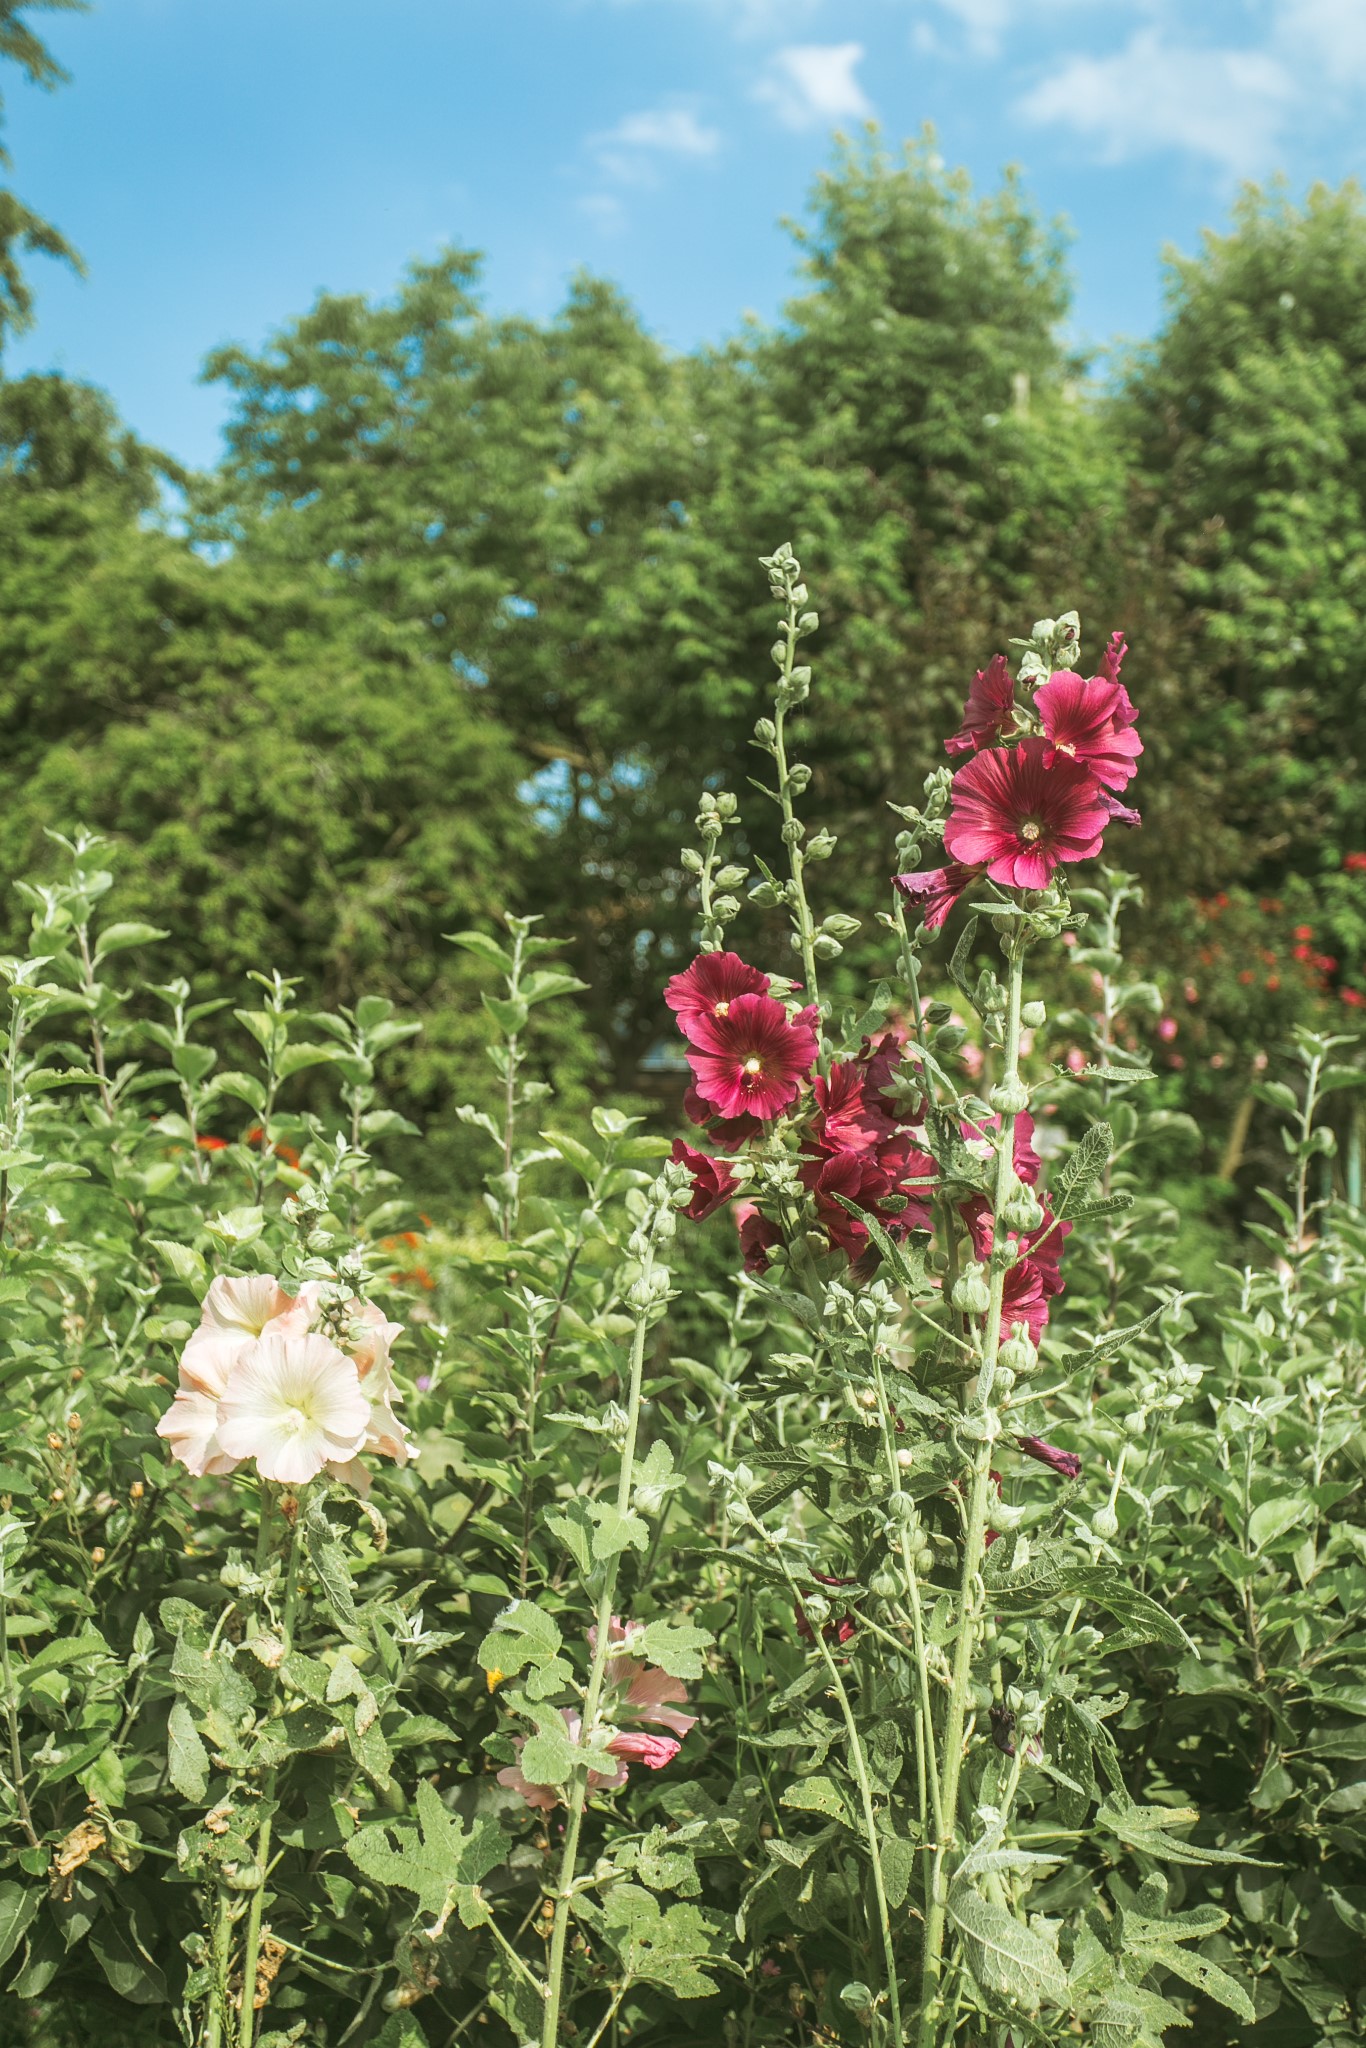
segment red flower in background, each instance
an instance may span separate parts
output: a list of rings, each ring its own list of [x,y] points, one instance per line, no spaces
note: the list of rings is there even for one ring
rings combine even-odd
[[[818,1054],[814,1009],[808,1007],[791,1019],[782,1004],[769,997],[746,992],[729,1001],[725,1015],[691,1017],[688,1027],[690,1045],[687,1057],[694,1074],[697,1093],[725,1118],[748,1114],[766,1120],[777,1116],[794,1101]]]
[[[201,1135],[196,1140],[197,1148],[210,1153],[228,1148],[230,1141],[218,1136],[210,1135]]]
[[[867,1226],[843,1207],[839,1197],[870,1209],[891,1191],[890,1179],[870,1154],[843,1150],[826,1159],[808,1160],[799,1168],[799,1177],[813,1197],[817,1212],[832,1245],[844,1250],[852,1262],[862,1255],[870,1241]]]
[[[946,751],[952,755],[976,751],[1015,729],[1014,702],[1014,684],[1004,655],[996,654],[986,670],[977,672],[964,707],[962,722],[959,732],[945,742]]]
[[[768,995],[770,978],[729,951],[700,954],[688,968],[670,979],[664,990],[664,1001],[676,1014],[680,1029],[687,1033],[691,1019],[725,1017],[732,1002],[741,994]]]
[[[1366,872],[1366,851],[1349,852],[1344,858],[1342,865],[1344,872]]]
[[[981,868],[955,862],[937,869],[893,876],[893,883],[920,912],[927,929],[933,930],[941,927],[960,896],[985,871]]]
[[[681,1139],[675,1139],[671,1155],[673,1161],[687,1166],[693,1178],[693,1198],[684,1212],[691,1220],[702,1221],[724,1205],[736,1192],[739,1184],[735,1176],[726,1166],[691,1147]]]
[[[1049,765],[1047,740],[1029,737],[1012,749],[995,749],[976,755],[954,778],[951,815],[945,833],[945,848],[956,861],[985,867],[991,880],[1025,889],[1043,889],[1058,863],[1079,861],[1098,853],[1109,817],[1094,776],[1077,761],[1055,752]]]

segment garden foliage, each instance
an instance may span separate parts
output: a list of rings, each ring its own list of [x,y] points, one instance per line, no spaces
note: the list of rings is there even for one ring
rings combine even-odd
[[[463,1129],[485,1156],[482,1221],[420,1216],[386,1158],[415,1141],[382,1086],[415,1029],[383,996],[329,1008],[297,980],[258,974],[226,1016],[182,979],[152,986],[134,971],[166,931],[122,917],[105,846],[83,833],[61,842],[61,879],[23,891],[29,943],[7,960],[0,1174],[0,1369],[10,1417],[0,1469],[0,2032],[37,2048],[89,2041],[443,2048],[445,2043],[1054,2043],[1347,2045],[1363,2028],[1366,1551],[1359,1518],[1366,1226],[1323,1178],[1335,1106],[1362,1082],[1352,1043],[1305,1032],[1255,1084],[1284,1134],[1285,1184],[1267,1188],[1241,1264],[1193,1291],[1156,1178],[1199,1135],[1161,1103],[1127,1025],[1163,999],[1121,954],[1138,885],[1106,865],[1144,788],[1156,720],[1129,700],[1122,641],[1083,643],[1075,614],[1044,622],[980,672],[949,752],[882,851],[883,902],[866,931],[841,904],[836,832],[809,817],[813,610],[791,549],[767,557],[776,681],[743,791],[704,792],[681,864],[700,950],[655,997],[692,1076],[676,1140],[605,1104],[581,1118],[548,1085],[543,1020],[579,990],[535,919],[485,919],[454,938],[481,991],[491,1074]],[[1052,952],[1079,1000],[1049,1015],[1033,977]],[[771,809],[775,859],[748,855],[741,819]],[[854,946],[881,960],[848,1001]]]

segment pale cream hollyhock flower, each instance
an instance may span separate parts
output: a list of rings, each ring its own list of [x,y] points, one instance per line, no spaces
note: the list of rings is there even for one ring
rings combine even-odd
[[[305,1288],[297,1298],[289,1296],[271,1275],[220,1276],[212,1282],[202,1306],[200,1325],[188,1340],[181,1358],[181,1382],[221,1396],[225,1381],[243,1350],[269,1330],[282,1335],[303,1334],[312,1318],[313,1306]]]
[[[295,1486],[307,1483],[328,1464],[349,1462],[363,1447],[370,1419],[370,1404],[362,1391],[356,1365],[322,1335],[284,1336],[268,1332],[238,1360],[218,1407],[218,1442],[224,1454],[240,1459],[253,1458],[262,1477]]]
[[[392,1459],[403,1467],[411,1457],[411,1442],[405,1425],[394,1411],[393,1403],[404,1398],[394,1380],[390,1364],[390,1347],[403,1332],[404,1325],[388,1320],[377,1305],[353,1299],[345,1305],[353,1330],[346,1349],[356,1366],[371,1413],[363,1449]],[[356,1488],[363,1494],[368,1493],[371,1481],[369,1471],[359,1460],[328,1465],[333,1477]]]
[[[223,1453],[217,1436],[219,1393],[194,1385],[183,1385],[157,1425],[157,1434],[169,1442],[173,1455],[195,1476],[218,1475],[234,1471],[240,1460]]]

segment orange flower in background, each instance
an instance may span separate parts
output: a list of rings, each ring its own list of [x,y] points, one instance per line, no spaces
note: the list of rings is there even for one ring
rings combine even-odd
[[[201,1135],[196,1140],[197,1149],[209,1152],[221,1151],[228,1148],[230,1141],[224,1138],[213,1135]]]

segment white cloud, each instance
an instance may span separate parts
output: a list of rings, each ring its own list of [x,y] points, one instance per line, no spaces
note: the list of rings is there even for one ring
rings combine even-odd
[[[647,109],[626,116],[612,128],[589,138],[589,146],[600,173],[618,186],[656,187],[660,163],[670,159],[702,160],[715,156],[723,143],[720,130],[704,125],[693,110],[680,106]],[[604,216],[617,201],[604,202],[601,196],[590,201],[590,210]]]
[[[938,4],[962,24],[971,47],[976,54],[990,56],[997,53],[1002,35],[1012,16],[1020,11],[1017,0],[938,0]]]
[[[844,119],[869,118],[873,108],[853,73],[865,54],[863,45],[853,42],[835,45],[793,45],[777,51],[755,89],[755,98],[772,107],[783,124],[797,130],[828,125]]]
[[[1101,160],[1116,163],[1170,147],[1206,158],[1236,177],[1265,171],[1298,93],[1296,81],[1285,63],[1268,49],[1204,47],[1165,40],[1158,31],[1149,27],[1134,35],[1124,49],[1108,57],[1072,56],[1020,100],[1017,110],[1034,125],[1067,129],[1094,145]]]
[[[1283,0],[1277,12],[1275,42],[1290,62],[1301,61],[1311,67],[1323,66],[1327,74],[1315,81],[1321,90],[1366,83],[1366,9],[1361,0]]]

